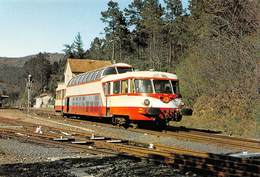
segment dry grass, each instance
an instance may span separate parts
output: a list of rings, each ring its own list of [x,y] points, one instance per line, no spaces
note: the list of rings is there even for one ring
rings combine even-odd
[[[228,98],[230,99],[216,97],[201,96],[197,100],[193,107],[193,116],[189,117],[184,117],[180,123],[174,123],[178,126],[183,126],[191,128],[209,129],[211,130],[222,131],[224,134],[229,135],[245,137],[250,138],[260,138],[260,103],[257,105],[257,100],[253,102],[246,102],[245,99],[239,99],[232,97]]]
[[[182,121],[178,123],[172,123],[176,126],[184,126],[188,128],[194,128],[219,131],[226,135],[239,136],[249,138],[260,138],[260,136],[259,131],[260,133],[259,124],[257,127],[256,121],[250,120],[244,120],[240,121],[232,118],[220,118],[213,116],[203,116],[199,117],[196,115],[189,117],[183,117]]]

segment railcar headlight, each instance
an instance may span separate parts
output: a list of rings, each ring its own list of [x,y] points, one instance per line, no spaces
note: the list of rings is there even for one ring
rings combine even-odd
[[[182,101],[180,100],[182,99],[177,98],[173,100],[173,103],[175,107],[179,107]]]
[[[149,106],[150,104],[150,103],[149,99],[145,99],[144,101],[144,105]]]

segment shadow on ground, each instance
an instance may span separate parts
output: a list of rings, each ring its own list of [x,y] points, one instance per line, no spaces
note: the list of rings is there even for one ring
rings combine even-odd
[[[122,177],[127,176],[131,177],[132,176],[143,176],[150,177],[148,176],[159,177],[166,176],[173,177],[194,176],[188,173],[182,174],[177,170],[171,167],[156,163],[152,161],[142,160],[138,158],[130,158],[125,156],[121,156],[105,157],[77,158],[73,159],[64,159],[55,161],[47,162],[41,162],[30,164],[25,164],[21,163],[15,164],[8,164],[0,166],[0,177],[32,177],[36,176],[43,177],[60,177],[93,176],[97,176],[101,177],[114,176]]]
[[[189,132],[191,131],[196,132],[200,132],[214,134],[219,134],[223,133],[221,131],[217,131],[205,129],[192,128],[188,128],[183,126],[178,127],[176,126],[170,126],[165,130],[176,132]]]

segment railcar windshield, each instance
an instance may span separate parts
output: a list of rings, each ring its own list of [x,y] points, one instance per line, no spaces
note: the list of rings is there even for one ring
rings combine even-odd
[[[104,76],[106,75],[117,74],[117,72],[115,68],[116,67],[109,67],[105,69],[103,73],[103,77]]]
[[[178,81],[173,81],[172,79],[171,83],[172,83],[173,90],[175,94],[180,94],[179,83]]]
[[[170,81],[168,80],[153,80],[154,85],[155,93],[161,93],[172,94],[173,92]]]
[[[131,72],[134,70],[132,68],[124,67],[117,67],[117,70],[119,74],[122,73]]]
[[[178,81],[170,80],[158,80],[140,79],[134,79],[135,93],[154,93],[171,94],[178,94],[180,93],[179,88],[179,83]],[[154,87],[154,91],[153,89]]]
[[[152,84],[151,80],[146,80],[136,79],[135,81],[134,79],[135,88],[135,92],[138,93],[153,93]]]

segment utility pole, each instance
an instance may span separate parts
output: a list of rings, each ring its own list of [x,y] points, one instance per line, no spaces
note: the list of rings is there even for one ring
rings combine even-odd
[[[27,82],[27,86],[28,98],[27,102],[28,100],[27,105],[27,110],[29,114],[31,103],[31,95],[32,81],[32,75],[29,74],[28,77]]]

